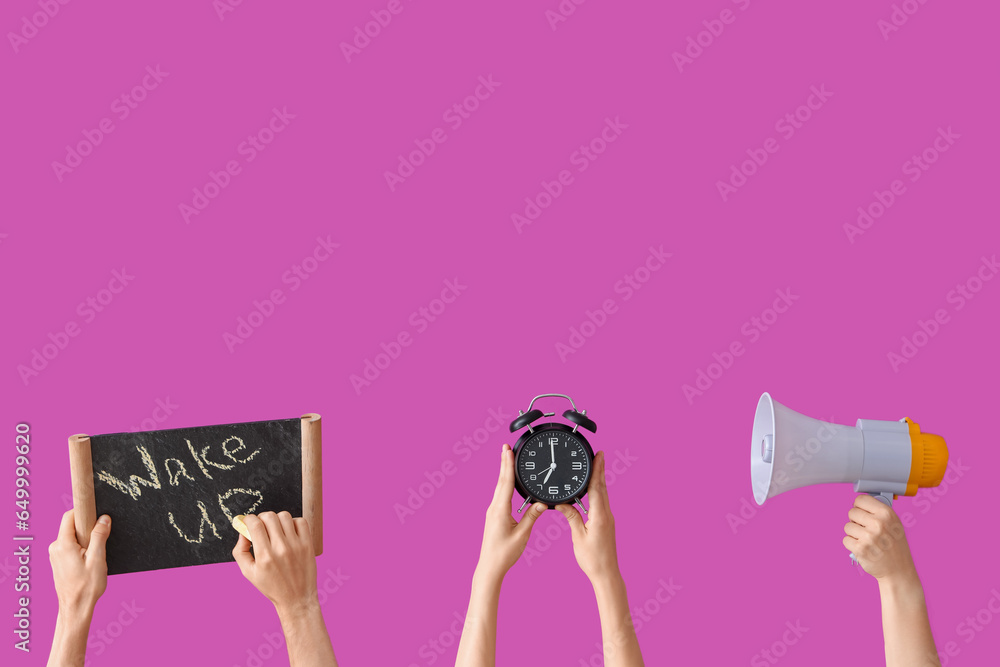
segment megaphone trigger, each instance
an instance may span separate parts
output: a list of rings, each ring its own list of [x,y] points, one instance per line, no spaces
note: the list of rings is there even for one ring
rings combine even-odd
[[[893,501],[895,498],[895,494],[889,493],[874,493],[870,492],[869,494],[877,500],[885,504],[891,508],[893,507]]]

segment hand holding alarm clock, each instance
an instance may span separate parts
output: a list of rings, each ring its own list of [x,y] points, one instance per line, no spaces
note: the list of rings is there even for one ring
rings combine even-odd
[[[625,583],[619,567],[615,535],[615,521],[609,505],[605,477],[605,456],[601,451],[596,456],[578,426],[595,433],[597,425],[564,394],[544,394],[534,398],[528,408],[511,423],[511,432],[526,428],[512,451],[506,444],[502,446],[499,478],[486,518],[481,553],[473,578],[469,604],[455,663],[459,667],[494,663],[496,650],[496,629],[501,585],[507,572],[524,553],[533,527],[545,510],[553,507],[563,514],[569,525],[575,559],[593,586],[605,645],[614,647],[614,661],[605,653],[606,665],[643,665],[642,658],[629,608]],[[572,406],[562,415],[572,426],[556,422],[535,424],[539,418],[555,415],[533,408],[535,401],[548,397],[566,398]],[[519,523],[511,514],[511,503],[515,487],[525,500],[519,512],[532,503]],[[575,505],[587,512],[580,501],[584,494],[589,494],[590,511],[586,521]]]

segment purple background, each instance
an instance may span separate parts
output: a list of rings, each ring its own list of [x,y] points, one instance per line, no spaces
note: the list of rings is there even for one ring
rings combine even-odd
[[[559,3],[410,2],[348,63],[339,46],[387,3],[242,2],[220,20],[210,0],[153,5],[69,2],[24,44],[3,46],[4,144],[0,267],[4,298],[4,429],[12,446],[18,421],[32,425],[32,652],[28,657],[5,644],[1,655],[17,664],[43,665],[57,610],[46,553],[70,490],[66,436],[280,418],[315,410],[324,416],[325,552],[318,562],[324,612],[341,664],[428,665],[454,662],[453,615],[464,610],[506,426],[475,452],[454,446],[484,427],[493,409],[512,416],[539,392],[569,392],[601,425],[593,446],[636,459],[609,488],[631,605],[653,601],[662,580],[682,587],[644,622],[639,637],[647,664],[748,664],[781,638],[788,621],[810,628],[796,644],[777,649],[786,665],[878,664],[882,655],[877,585],[851,566],[840,539],[854,495],[848,485],[807,488],[772,500],[743,524],[732,523],[751,496],[747,450],[754,407],[762,390],[801,413],[842,423],[907,416],[948,440],[954,472],[940,488],[897,502],[926,591],[938,649],[954,644],[948,665],[979,665],[998,653],[1000,620],[984,610],[999,582],[995,518],[997,317],[1000,281],[987,281],[960,309],[952,292],[1000,250],[995,198],[998,133],[995,121],[996,7],[987,3],[926,3],[885,39],[877,22],[891,20],[893,3],[691,2],[682,4],[586,2],[553,30],[545,14]],[[274,612],[232,564],[114,577],[95,614],[90,655],[92,664],[285,665],[285,652],[259,648],[279,627]],[[577,665],[598,653],[599,625],[590,585],[575,563],[563,518],[553,511],[538,521],[526,556],[509,573],[501,598],[498,665],[529,656],[540,664]],[[448,138],[393,191],[384,174],[439,127]],[[116,128],[60,182],[52,166],[104,118]],[[178,210],[231,159],[242,171],[188,223]],[[725,201],[716,185],[770,137],[779,149]],[[518,231],[511,218],[565,169],[574,179],[535,221]],[[286,300],[231,352],[223,338],[276,288]],[[736,340],[746,349],[703,394],[688,401],[682,390]],[[897,178],[907,188],[873,225],[850,240],[845,229]],[[949,318],[911,359],[894,369],[888,356],[941,308]],[[356,391],[351,381],[402,331],[413,340],[372,383]],[[393,508],[450,461],[457,471],[402,523]],[[269,123],[274,107],[296,117],[250,162],[237,146]],[[571,155],[600,134],[607,117],[628,125],[582,173]],[[608,298],[618,310],[563,361],[557,349]],[[787,288],[799,299],[755,340],[740,330]],[[903,165],[934,143],[940,127],[960,136],[914,183]],[[170,73],[122,120],[112,102],[142,82],[147,66]],[[314,252],[318,236],[340,245],[297,289],[281,277]],[[644,265],[651,246],[673,254],[628,300],[615,284]],[[833,94],[789,138],[774,123],[810,99],[812,85]],[[36,376],[18,372],[71,320],[80,330]],[[474,93],[482,75],[500,84],[455,130],[442,114]],[[135,279],[89,322],[78,304],[97,297],[122,267]],[[456,280],[467,289],[424,329],[411,318]],[[0,9],[3,32],[18,32],[40,5],[16,0]],[[673,59],[706,26],[724,30],[681,72]],[[1,487],[13,502],[13,447],[5,448]],[[13,573],[3,570],[4,615],[14,611]],[[993,621],[974,632],[964,619],[978,614]],[[727,8],[731,24],[711,24]]]

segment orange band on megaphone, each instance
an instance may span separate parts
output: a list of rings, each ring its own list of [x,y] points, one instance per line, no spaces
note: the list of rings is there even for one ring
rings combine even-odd
[[[938,486],[941,482],[946,470],[948,459],[948,451],[944,438],[938,435],[927,433],[921,433],[919,425],[906,417],[912,447],[911,469],[905,495],[910,496],[915,495],[918,489]]]

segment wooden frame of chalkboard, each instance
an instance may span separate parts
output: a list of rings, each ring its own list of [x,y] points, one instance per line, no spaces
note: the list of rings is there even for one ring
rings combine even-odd
[[[156,492],[177,493],[186,486],[197,486],[196,479],[208,485],[210,493],[232,484],[232,479],[267,478],[286,499],[288,510],[298,509],[298,498],[287,500],[288,487],[301,481],[301,515],[309,521],[315,556],[323,551],[322,454],[321,421],[320,414],[306,413],[297,422],[293,419],[96,436],[77,434],[68,438],[76,535],[79,543],[86,548],[97,517],[98,504],[108,509],[109,503],[141,500],[144,489],[149,502],[164,504],[155,497]],[[133,514],[129,519],[117,522],[112,511],[112,534],[108,544],[109,574],[227,561],[237,535],[229,526],[219,528],[209,517],[205,503],[198,501],[197,506],[201,511],[197,542],[184,533],[193,535],[192,524],[179,526],[171,511],[170,524],[188,544],[164,547],[164,536],[150,536],[137,522],[148,508],[139,503],[120,506],[122,515]],[[249,465],[260,449],[259,445],[251,454],[241,438],[231,435],[220,444],[220,435],[237,432],[254,434],[253,429],[262,429],[277,441],[284,439],[284,450],[279,442],[274,452],[282,451],[282,461],[292,461],[297,465],[285,471],[280,462],[263,457]],[[190,452],[188,472],[180,456],[167,458],[158,467],[150,450],[164,458],[176,444],[170,438],[185,441]],[[244,512],[236,500],[228,500],[234,507],[228,509],[220,494],[217,502],[226,515]],[[108,446],[141,443],[136,452],[109,451]],[[201,549],[206,524],[215,539],[210,548]],[[253,489],[231,489],[225,493],[228,499],[235,491],[264,497]],[[190,442],[204,434],[211,442],[198,441],[198,446],[207,445],[199,452]],[[290,437],[301,438],[301,451],[288,444]],[[120,462],[121,469],[108,473],[109,462]],[[231,473],[238,463],[248,463],[243,472]],[[266,444],[270,436],[251,442],[251,446]],[[124,554],[130,547],[135,551],[146,551],[138,556]],[[160,513],[145,513],[153,519],[162,519]],[[226,474],[243,474],[238,478],[225,478]],[[163,522],[150,521],[153,530]],[[211,457],[205,456],[212,446],[215,452]],[[101,469],[95,477],[95,460]],[[95,492],[95,482],[100,484],[100,491]],[[227,545],[224,557],[219,550]],[[260,511],[279,508],[261,507]],[[128,472],[145,473],[141,477]]]

